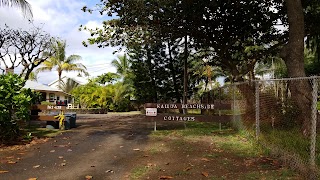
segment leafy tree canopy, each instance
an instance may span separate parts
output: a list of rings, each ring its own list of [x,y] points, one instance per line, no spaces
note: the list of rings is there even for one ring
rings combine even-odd
[[[176,1],[172,0],[166,1],[125,1],[115,0],[113,1],[102,1],[100,12],[110,15],[117,14],[119,18],[114,20],[103,22],[103,29],[89,29],[93,38],[89,39],[89,43],[93,44],[96,43],[101,47],[108,46],[124,46],[129,48],[138,44],[154,44],[158,41],[164,41],[169,40],[173,42],[178,39],[188,36],[190,41],[188,46],[198,51],[206,51],[205,56],[210,59],[211,65],[221,66],[224,70],[231,72],[235,79],[244,75],[253,70],[254,65],[257,59],[261,59],[273,52],[281,44],[278,37],[283,36],[274,26],[278,21],[281,11],[275,11],[270,7],[281,7],[279,2],[271,1],[245,1],[241,0],[233,1],[226,1],[222,0],[212,1]],[[88,7],[83,9],[87,11]]]
[[[104,85],[107,83],[112,83],[118,80],[119,78],[120,80],[120,75],[115,73],[109,72],[98,76],[95,80],[97,82]]]

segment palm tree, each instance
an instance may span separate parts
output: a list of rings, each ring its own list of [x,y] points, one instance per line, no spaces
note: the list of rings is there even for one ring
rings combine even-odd
[[[30,18],[30,20],[33,16],[31,6],[26,0],[0,0],[0,7],[16,7],[21,10],[24,16]]]
[[[129,60],[126,55],[122,55],[124,56],[118,56],[118,59],[114,59],[111,63],[117,70],[117,73],[121,75],[124,79],[127,75],[128,76],[129,71],[130,67],[130,63]]]
[[[67,42],[63,41],[56,40],[55,45],[53,46],[55,53],[47,60],[43,62],[41,67],[37,69],[37,72],[50,71],[55,68],[58,73],[59,81],[60,84],[61,80],[62,72],[64,71],[68,72],[73,71],[77,71],[81,73],[83,73],[87,76],[89,75],[84,65],[80,63],[75,63],[76,61],[81,60],[81,56],[77,55],[71,55],[68,57],[66,57],[65,49],[66,47],[66,43]]]
[[[192,61],[191,63],[192,67],[191,70],[192,74],[191,75],[190,80],[192,80],[199,84],[202,84],[203,88],[204,91],[211,90],[212,90],[213,87],[212,86],[213,82],[211,81],[216,81],[217,78],[221,76],[225,76],[225,74],[220,67],[208,65],[210,64],[206,61],[208,60],[201,59],[203,60],[200,59],[201,60]],[[203,85],[204,83],[204,87]]]
[[[283,78],[287,77],[287,69],[285,63],[282,58],[273,57],[271,61],[270,60],[265,62],[258,62],[255,66],[254,70],[256,75],[259,75],[263,77],[263,76],[268,74],[271,75],[271,78]]]
[[[72,90],[80,85],[79,83],[70,78],[69,79],[68,77],[66,82],[61,81],[60,85],[58,85],[58,88],[63,91],[63,92],[68,93],[70,94]]]
[[[131,97],[133,97],[134,87],[134,83],[133,81],[134,75],[131,70],[131,62],[129,58],[128,58],[126,54],[122,56],[118,56],[118,59],[114,59],[111,63],[117,69],[117,73],[123,78],[122,84],[125,84],[127,89],[128,90]]]

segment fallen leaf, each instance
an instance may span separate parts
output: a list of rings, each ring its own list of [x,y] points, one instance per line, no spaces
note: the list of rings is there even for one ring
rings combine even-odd
[[[57,158],[62,159],[63,159],[63,156],[60,156]]]
[[[202,175],[206,177],[208,177],[210,175],[206,172],[202,172]]]
[[[186,167],[188,168],[184,169],[184,171],[188,171],[192,169],[191,167]]]
[[[66,163],[62,163],[59,165],[63,166],[66,166]]]
[[[56,151],[54,150],[49,151],[52,153]]]
[[[137,149],[132,149],[135,151],[140,151],[140,149],[136,148]]]
[[[0,174],[8,173],[10,171],[1,171],[0,169]]]
[[[91,176],[87,175],[86,177],[85,175],[86,180],[90,180],[93,179],[93,176]]]
[[[37,166],[33,166],[33,168],[39,168],[41,166],[39,165],[35,165]]]
[[[6,157],[6,159],[14,159],[14,156],[9,156],[11,157]]]
[[[111,170],[107,170],[106,173],[113,173],[115,171]]]
[[[69,149],[68,148],[67,152],[71,152],[73,150]]]
[[[37,178],[28,178],[30,179],[26,179],[29,180],[37,180]]]
[[[211,161],[209,159],[205,158],[201,158],[202,161],[207,161],[205,162]]]
[[[16,164],[18,162],[14,161],[7,161],[8,164]]]
[[[171,176],[160,176],[160,179],[173,179],[173,177]]]

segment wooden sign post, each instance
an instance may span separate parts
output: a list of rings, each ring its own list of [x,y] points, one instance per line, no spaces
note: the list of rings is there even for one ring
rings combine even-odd
[[[31,120],[42,121],[59,121],[59,127],[60,129],[64,129],[64,125],[65,117],[64,112],[66,109],[66,108],[65,104],[61,105],[35,105],[31,106],[31,110],[38,112],[36,113],[37,115],[32,114],[31,116]],[[37,113],[42,111],[59,111],[59,113],[57,114],[40,114],[40,115]]]
[[[145,105],[146,115],[147,119],[152,119],[155,123],[154,129],[156,132],[156,121],[178,121],[185,122],[189,121],[210,122],[219,122],[217,123],[226,122],[230,122],[232,118],[232,115],[221,115],[221,109],[226,109],[230,110],[231,108],[231,104],[227,103],[216,102],[213,104],[177,104],[171,103],[173,104],[155,103],[146,103]],[[220,114],[216,115],[200,115],[193,114],[163,113],[159,113],[158,108],[159,110],[164,109],[164,110],[169,109],[192,109],[213,110],[218,109]]]

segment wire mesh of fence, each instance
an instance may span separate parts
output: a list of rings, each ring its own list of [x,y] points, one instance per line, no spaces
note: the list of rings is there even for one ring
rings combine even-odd
[[[320,82],[320,77],[309,77],[307,78],[292,78],[268,80],[258,80],[247,82],[231,84],[220,88],[222,93],[220,98],[226,100],[232,100],[233,125],[237,128],[243,129],[250,135],[254,136],[261,145],[288,165],[299,171],[309,179],[317,179],[319,176],[320,155],[317,151],[320,146],[319,138],[316,130],[320,123],[317,123],[318,113],[318,98],[319,94],[318,85]]]
[[[200,121],[203,115],[207,116],[205,122],[217,122],[221,125],[223,123],[231,123],[234,128],[241,130],[251,137],[252,137],[268,152],[277,157],[289,166],[298,171],[308,179],[318,179],[319,175],[320,158],[320,154],[318,150],[320,147],[320,140],[317,132],[318,121],[319,116],[318,109],[319,89],[320,77],[307,77],[303,78],[292,78],[265,80],[256,80],[238,83],[229,84],[219,88],[210,90],[197,97],[191,97],[187,104],[204,105],[214,105],[214,108],[189,108],[187,116],[193,116]],[[158,113],[173,113],[174,119],[182,113],[181,109],[168,109],[160,109]]]

